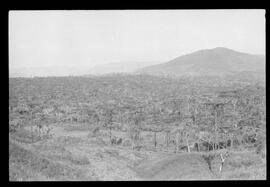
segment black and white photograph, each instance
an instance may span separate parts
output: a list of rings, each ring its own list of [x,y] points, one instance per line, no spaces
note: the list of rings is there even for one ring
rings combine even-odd
[[[266,9],[261,9],[113,9],[109,10],[8,10],[8,17],[9,135],[9,181],[219,181],[266,180],[266,58]]]

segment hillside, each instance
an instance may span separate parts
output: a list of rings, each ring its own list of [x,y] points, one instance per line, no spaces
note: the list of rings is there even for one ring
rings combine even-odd
[[[153,74],[157,75],[161,74],[170,75],[181,75],[202,76],[209,75],[213,76],[218,75],[230,75],[241,72],[264,72],[265,68],[265,57],[262,55],[253,55],[245,53],[235,51],[227,48],[217,47],[218,48],[201,50],[196,52],[178,57],[170,61],[169,62],[143,68],[137,71],[138,73]]]

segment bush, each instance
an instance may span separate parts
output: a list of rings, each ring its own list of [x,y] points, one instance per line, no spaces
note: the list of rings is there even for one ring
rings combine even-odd
[[[75,164],[78,165],[86,165],[90,164],[90,163],[87,157],[85,156],[76,156],[72,155],[70,161]]]
[[[122,145],[126,147],[130,147],[132,144],[130,140],[128,139],[126,140],[124,140],[122,144]]]
[[[206,162],[208,166],[210,171],[212,171],[212,162],[214,159],[216,155],[214,154],[208,153],[210,154],[203,154],[202,156]]]
[[[266,156],[266,147],[264,143],[262,141],[261,143],[257,145],[256,150],[256,154],[262,155],[260,156],[263,158],[267,157]]]
[[[16,132],[20,127],[21,129],[22,123],[23,122],[19,119],[15,119],[11,121],[9,121],[9,132]]]
[[[27,143],[34,143],[41,140],[37,133],[31,133],[31,132],[24,129],[19,129],[21,130],[18,130],[10,135],[10,136],[12,139],[18,141],[16,142]]]
[[[61,144],[68,145],[78,144],[78,143],[82,142],[82,138],[69,136],[62,136],[57,138],[57,142]]]
[[[89,141],[91,142],[90,143],[99,145],[100,146],[104,146],[108,144],[106,143],[108,142],[104,141],[102,137],[95,137]]]
[[[101,128],[97,127],[95,128],[90,132],[89,133],[87,137],[90,138],[101,136],[100,129]]]

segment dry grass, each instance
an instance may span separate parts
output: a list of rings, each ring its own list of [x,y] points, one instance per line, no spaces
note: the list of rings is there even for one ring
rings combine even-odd
[[[79,137],[65,136],[60,136],[62,137],[58,137],[56,141],[57,144],[63,146],[73,146],[79,144],[83,142],[83,139]]]
[[[65,123],[64,130],[69,131],[91,131],[94,127],[93,125],[86,123],[81,124],[81,123],[79,124],[66,124]]]
[[[209,164],[205,158],[210,155],[215,155],[217,152],[199,153],[193,152],[176,154],[168,153],[146,149],[141,149],[140,151],[132,150],[129,144],[125,138],[123,144],[111,146],[109,143],[109,139],[102,130],[103,136],[94,137],[86,135],[90,132],[83,133],[78,131],[67,131],[63,129],[57,128],[55,132],[59,133],[51,139],[37,142],[32,144],[24,144],[28,141],[21,141],[28,138],[27,132],[23,131],[15,135],[12,135],[13,139],[9,143],[9,166],[10,180],[74,180],[249,180],[266,179],[266,160],[262,158],[254,152],[247,151],[231,152],[231,156],[226,160],[221,175],[217,172],[220,165],[219,157],[215,157],[211,162],[212,172],[209,168]],[[114,135],[124,138],[123,134],[114,132]],[[15,142],[19,139],[19,143]]]
[[[67,150],[61,151],[53,151],[53,149],[51,149],[48,153],[42,152],[43,155],[52,160],[60,161],[64,161],[68,162],[72,164],[79,165],[89,165],[90,163],[87,157],[86,156],[73,154],[73,153]]]
[[[260,155],[255,154],[253,151],[244,151],[242,152],[232,152],[230,157],[228,159],[224,166],[224,170],[221,175],[220,179],[225,180],[266,180],[266,160],[261,158]]]
[[[139,165],[136,169],[138,175],[147,180],[266,180],[266,166],[265,161],[253,152],[231,152],[231,156],[226,160],[221,174],[219,171],[220,161],[217,152],[210,152],[208,153],[186,153],[173,156],[166,156],[156,159],[146,160]],[[209,156],[213,156],[208,163],[206,158],[209,158]],[[209,165],[211,165],[211,171],[209,166]]]
[[[85,176],[83,170],[80,170],[51,160],[47,158],[45,158],[38,154],[19,145],[12,141],[9,141],[9,178],[11,181],[24,180],[87,180],[91,180],[91,178]]]
[[[19,142],[24,143],[33,143],[39,141],[40,139],[36,133],[32,133],[28,130],[24,129],[21,129],[13,133],[10,133],[9,136],[13,139]]]
[[[204,180],[211,179],[212,176],[208,168],[207,164],[200,154],[192,153],[188,154],[183,154],[172,156],[163,157],[163,158],[152,161],[148,160],[144,161],[137,169],[138,174],[142,177],[149,180]]]

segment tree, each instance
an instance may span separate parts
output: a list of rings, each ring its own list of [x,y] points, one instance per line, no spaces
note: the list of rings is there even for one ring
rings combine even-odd
[[[143,116],[142,109],[140,106],[138,109],[137,109],[133,112],[130,115],[131,122],[129,130],[129,134],[131,138],[133,144],[132,148],[134,149],[134,147],[140,142],[141,136],[140,138],[140,134],[142,127],[142,122],[144,121],[145,117]]]
[[[153,138],[154,136],[153,140],[154,146],[156,150],[157,144],[156,133],[158,132],[154,131],[154,135]]]
[[[113,120],[113,109],[109,108],[108,108],[106,109],[105,110],[104,115],[105,119],[104,124],[106,128],[109,128],[109,137],[111,145],[113,144],[112,141],[112,128],[113,122],[112,124]]]
[[[170,130],[169,129],[165,129],[164,133],[165,131],[165,143],[167,150],[169,146],[170,136]]]
[[[88,121],[91,123],[92,122],[94,122],[95,126],[98,127],[100,120],[99,113],[98,115],[97,109],[93,109],[87,108],[86,111],[88,117]]]

